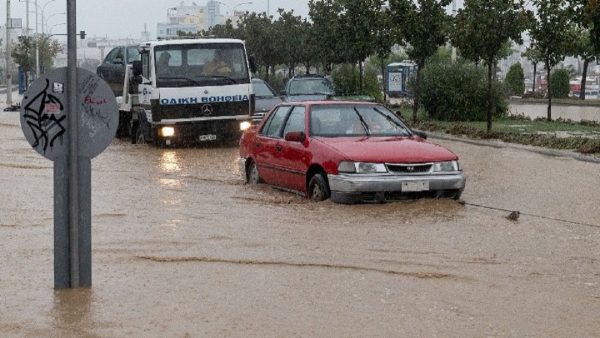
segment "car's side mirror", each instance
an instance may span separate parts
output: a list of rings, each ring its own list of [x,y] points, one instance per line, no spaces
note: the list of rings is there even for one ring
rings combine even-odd
[[[132,62],[133,75],[137,77],[138,76],[142,75],[143,68],[142,67],[142,62],[137,60],[136,60]]]
[[[415,135],[420,137],[424,139],[427,139],[427,135],[424,131],[414,130],[413,131],[413,132]]]
[[[286,90],[281,90],[280,93],[281,96],[285,96],[286,94]]]
[[[305,141],[306,139],[306,135],[304,132],[298,131],[294,131],[296,132],[289,132],[285,134],[285,139],[286,141],[295,142],[299,142],[301,143]]]

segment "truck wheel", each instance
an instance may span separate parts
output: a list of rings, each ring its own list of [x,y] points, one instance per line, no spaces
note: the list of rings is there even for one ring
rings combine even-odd
[[[138,126],[138,127],[135,134],[135,139],[136,139],[135,143],[138,144],[146,144],[147,142],[143,132],[143,130],[142,128]]]
[[[134,144],[138,143],[138,131],[142,132],[141,131],[141,129],[139,125],[139,121],[135,121],[131,123],[131,128],[130,133],[131,143]]]

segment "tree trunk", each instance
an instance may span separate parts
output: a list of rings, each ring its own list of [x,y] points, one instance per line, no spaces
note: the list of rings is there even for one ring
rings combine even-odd
[[[535,79],[537,76],[537,62],[534,62],[533,65],[533,91],[535,94]]]
[[[359,90],[361,95],[363,91],[363,77],[364,79],[363,70],[363,65],[362,61],[359,61]]]
[[[413,123],[417,123],[417,116],[419,108],[420,100],[420,90],[421,74],[424,62],[419,62],[417,66],[417,70],[415,87],[415,94],[413,108]]]
[[[547,80],[547,92],[548,98],[547,117],[547,121],[552,121],[551,111],[552,97],[552,93],[550,83],[550,79],[551,69],[548,64],[548,62],[546,62]]]
[[[385,69],[385,63],[383,58],[381,58],[381,64],[380,62],[382,78],[383,99],[384,103],[387,102],[386,84]]]
[[[490,133],[492,128],[492,112],[493,106],[492,108],[493,92],[492,84],[493,74],[493,67],[494,69],[493,61],[489,61],[491,62],[488,62],[488,84],[487,113],[487,132]]]
[[[265,68],[266,73],[265,77],[265,81],[269,82],[269,69],[270,71],[269,65],[266,65]]]
[[[588,66],[590,61],[591,60],[586,58],[585,60],[584,58],[584,63],[582,73],[582,78],[581,82],[580,93],[579,97],[581,100],[585,100],[585,96],[586,82]]]

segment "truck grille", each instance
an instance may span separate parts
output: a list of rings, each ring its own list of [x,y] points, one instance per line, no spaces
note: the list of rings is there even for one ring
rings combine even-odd
[[[249,115],[249,101],[233,102],[222,102],[195,104],[169,105],[161,105],[156,101],[152,103],[153,121],[158,122],[164,119],[184,119],[202,117],[221,117],[226,116]]]

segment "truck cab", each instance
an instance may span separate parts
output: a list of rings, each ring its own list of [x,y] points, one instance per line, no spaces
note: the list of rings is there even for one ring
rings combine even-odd
[[[147,142],[158,144],[190,143],[212,141],[237,141],[243,129],[249,127],[251,114],[254,110],[254,98],[250,77],[251,67],[243,41],[235,39],[190,39],[188,40],[170,40],[150,42],[141,45],[140,50],[141,58],[140,62],[134,62],[130,76],[126,76],[123,93],[124,97],[130,95],[130,99],[123,99],[123,111],[130,111],[130,134],[134,143]]]

